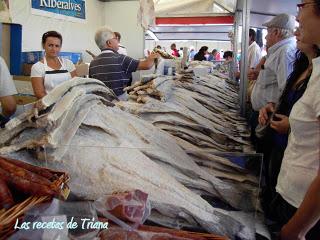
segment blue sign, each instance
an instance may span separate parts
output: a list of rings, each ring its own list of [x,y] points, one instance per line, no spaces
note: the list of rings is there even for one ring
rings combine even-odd
[[[85,15],[85,0],[31,0],[31,4],[32,12],[36,14],[45,15],[46,12],[61,15],[68,17],[84,20],[85,20],[86,16]]]

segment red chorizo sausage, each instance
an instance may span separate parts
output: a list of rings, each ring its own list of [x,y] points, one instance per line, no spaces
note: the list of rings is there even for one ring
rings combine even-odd
[[[29,180],[29,181],[45,185],[50,185],[51,183],[51,181],[37,174],[18,166],[17,166],[10,162],[0,159],[0,168],[1,168],[9,173],[22,178],[23,179]]]
[[[5,181],[1,179],[0,180],[0,209],[4,209],[3,208],[7,209],[11,208],[14,204],[14,201],[11,193]]]
[[[34,173],[36,173],[41,176],[47,179],[54,180],[56,179],[55,175],[48,170],[43,168],[26,163],[22,161],[10,159],[5,157],[0,156],[0,161],[3,160],[13,164],[17,166],[25,169]]]
[[[58,194],[59,192],[59,188],[53,188],[53,186],[48,185],[30,181],[29,179],[25,179],[20,176],[13,174],[15,173],[10,173],[1,168],[0,169],[0,178],[2,178],[8,185],[13,187],[18,190],[26,194],[40,196],[54,196]]]

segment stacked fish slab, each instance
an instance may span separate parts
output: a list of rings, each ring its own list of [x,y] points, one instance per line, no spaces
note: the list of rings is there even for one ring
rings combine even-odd
[[[91,79],[75,78],[60,85],[35,104],[35,108],[13,119],[7,124],[5,129],[0,131],[0,154],[5,155],[40,166],[44,165],[51,168],[68,172],[71,178],[70,185],[71,191],[83,199],[94,200],[104,194],[108,194],[136,189],[140,189],[148,193],[153,207],[153,214],[148,218],[164,225],[201,227],[208,231],[223,235],[227,235],[232,239],[254,239],[253,218],[246,211],[254,211],[255,203],[253,195],[250,189],[232,182],[221,180],[199,166],[190,155],[183,150],[172,135],[149,122],[128,112],[122,110],[115,105],[120,104],[113,92],[101,82]],[[200,195],[209,195],[221,201],[230,206],[229,210],[214,207],[204,200]],[[227,163],[221,158],[210,155],[210,161],[215,162],[235,171],[242,172],[241,168],[231,163]],[[165,92],[166,100],[174,97],[174,91],[165,91],[170,85],[159,84],[159,90]],[[156,111],[158,100],[156,101],[152,111]],[[160,103],[171,105],[170,101]]]

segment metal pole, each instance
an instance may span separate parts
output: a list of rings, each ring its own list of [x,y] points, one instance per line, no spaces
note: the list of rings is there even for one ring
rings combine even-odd
[[[239,28],[240,15],[238,11],[236,11],[235,14],[234,31],[233,47],[234,57],[234,66],[237,66],[238,62],[237,61],[238,45]]]
[[[245,117],[246,107],[247,87],[248,83],[247,79],[248,67],[248,60],[247,56],[249,41],[250,16],[251,0],[243,0],[242,21],[242,32],[241,51],[241,55],[240,86],[240,90],[239,95],[240,99],[241,115]]]

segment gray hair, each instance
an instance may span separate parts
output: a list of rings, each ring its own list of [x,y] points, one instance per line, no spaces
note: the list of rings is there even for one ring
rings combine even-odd
[[[277,29],[279,31],[282,38],[283,39],[290,38],[288,37],[293,37],[294,35],[294,30],[290,29],[277,28],[273,28],[273,29]]]
[[[105,48],[106,46],[106,42],[114,37],[114,33],[111,29],[111,28],[104,26],[105,27],[101,27],[96,31],[95,36],[95,41],[97,45],[100,49],[101,50]]]

